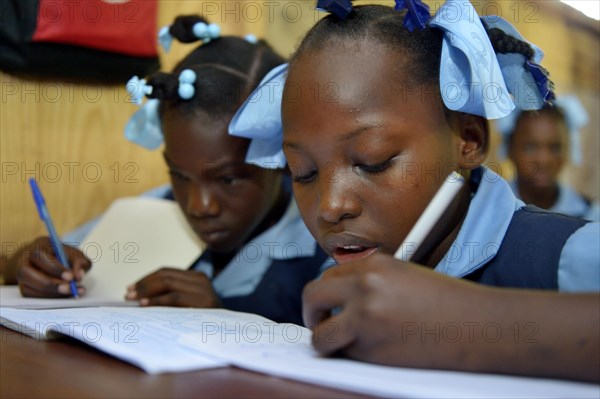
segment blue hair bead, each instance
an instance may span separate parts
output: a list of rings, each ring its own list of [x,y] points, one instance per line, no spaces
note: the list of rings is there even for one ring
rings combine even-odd
[[[141,79],[137,76],[133,76],[126,84],[126,89],[130,95],[133,103],[140,105],[144,96],[152,94],[153,87],[146,84],[146,79]]]
[[[197,79],[197,75],[193,70],[189,69],[184,69],[180,74],[178,79],[180,83],[179,85],[178,92],[181,99],[187,100],[191,99],[195,94],[195,89],[193,85]]]
[[[258,40],[256,36],[252,34],[247,34],[244,38],[246,41],[252,44],[254,44],[258,43]]]
[[[197,22],[199,23],[194,24],[192,30],[194,34],[197,38],[202,40],[203,39],[207,36],[208,29],[208,25],[206,23],[202,22]]]
[[[221,33],[221,29],[219,25],[212,23],[209,26],[208,24],[207,32],[210,39],[214,39],[219,38]]]
[[[196,80],[197,77],[195,72],[193,70],[189,69],[184,69],[180,74],[178,79],[180,83],[184,83],[193,84]]]
[[[195,93],[195,89],[193,85],[189,83],[180,83],[178,90],[179,97],[185,100],[189,100],[193,97]]]

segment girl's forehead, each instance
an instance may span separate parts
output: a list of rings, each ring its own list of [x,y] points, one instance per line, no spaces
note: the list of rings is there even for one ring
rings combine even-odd
[[[562,138],[562,136],[567,136],[568,130],[564,121],[551,114],[545,113],[528,115],[520,119],[513,134],[517,137],[525,136],[529,137],[533,136],[549,138]]]
[[[298,96],[302,96],[304,100],[309,99],[314,100],[315,105],[334,102],[340,104],[358,106],[366,102],[372,103],[382,101],[386,98],[401,90],[405,77],[401,66],[390,66],[390,57],[383,52],[370,51],[366,54],[360,51],[344,51],[344,49],[333,48],[306,55],[299,59],[290,71],[287,81],[283,103],[296,101]]]
[[[366,42],[349,47],[345,46],[339,47],[329,45],[319,50],[305,53],[293,63],[289,73],[283,98],[283,118],[284,128],[301,123],[304,129],[313,124],[329,123],[328,119],[334,114],[343,114],[346,118],[357,119],[367,114],[373,115],[378,114],[381,120],[402,118],[409,119],[426,115],[435,120],[445,119],[439,88],[432,85],[418,85],[414,84],[402,58],[383,45],[371,42]],[[283,129],[286,134],[288,129]]]

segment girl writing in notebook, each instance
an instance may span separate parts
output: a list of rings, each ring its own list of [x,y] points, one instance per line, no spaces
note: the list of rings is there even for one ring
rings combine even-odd
[[[259,142],[227,135],[227,127],[233,114],[268,71],[284,62],[266,43],[232,37],[218,37],[218,29],[197,17],[181,17],[169,28],[170,34],[186,42],[201,39],[206,41],[179,63],[171,73],[157,73],[143,81],[133,78],[128,88],[136,100],[145,92],[150,99],[134,116],[126,131],[127,136],[147,146],[156,147],[164,140],[164,157],[171,176],[172,192],[191,226],[206,245],[206,250],[198,261],[187,271],[164,268],[131,285],[125,296],[131,300],[138,300],[142,306],[221,307],[260,314],[276,321],[301,323],[301,291],[307,282],[318,276],[327,257],[307,230],[292,199],[289,179],[281,169],[267,163],[262,167],[244,163],[250,145],[260,146]],[[66,296],[70,272],[65,270],[56,260],[47,244],[41,251],[19,258],[17,278],[24,296]],[[79,251],[69,248],[75,276],[79,282],[83,271],[91,266]]]
[[[307,227],[327,253],[341,263],[307,286],[304,293],[304,320],[313,331],[315,348],[325,354],[340,353],[353,358],[390,365],[564,377],[598,381],[599,372],[600,301],[598,294],[559,294],[551,291],[599,291],[598,225],[528,207],[514,197],[506,181],[481,165],[489,148],[487,119],[505,116],[514,106],[532,106],[508,95],[507,86],[537,91],[535,108],[552,99],[547,77],[532,49],[509,24],[497,17],[481,21],[468,2],[448,1],[431,21],[427,7],[419,1],[397,1],[397,10],[383,6],[351,7],[349,1],[324,1],[317,4],[333,12],[308,32],[286,71],[284,67],[270,74],[272,84],[285,82],[281,112],[283,147],[294,182],[294,194]],[[392,257],[450,171],[459,171],[469,183],[427,239],[427,251],[418,255],[419,264],[400,262]],[[257,120],[253,129],[243,129],[246,114],[255,106],[272,107],[276,116],[276,106],[246,103],[234,120],[229,131],[249,138],[260,124]],[[499,62],[512,62],[517,69],[515,76],[503,76]],[[280,129],[271,129],[270,139],[281,142]]]

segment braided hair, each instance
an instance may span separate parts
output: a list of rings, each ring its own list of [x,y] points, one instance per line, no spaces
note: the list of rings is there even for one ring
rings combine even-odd
[[[159,72],[147,78],[147,83],[154,88],[148,97],[160,99],[159,116],[163,115],[168,110],[176,110],[184,116],[190,116],[199,111],[207,113],[212,117],[219,118],[232,116],[247,97],[269,71],[286,61],[264,41],[251,43],[241,38],[230,36],[224,36],[200,45],[176,65],[172,73]],[[198,22],[207,22],[200,16],[179,16],[171,26],[170,33],[181,42],[188,43],[199,40],[192,32],[192,26]],[[190,100],[184,100],[178,96],[179,76],[184,69],[191,69],[196,73],[195,94]]]

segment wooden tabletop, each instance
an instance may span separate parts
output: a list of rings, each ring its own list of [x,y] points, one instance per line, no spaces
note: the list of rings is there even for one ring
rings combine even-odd
[[[312,397],[316,398],[359,397],[348,392],[338,391],[230,367],[172,374],[150,375],[131,365],[116,359],[75,340],[67,339],[59,341],[38,341],[0,326],[0,398],[158,398],[237,397]]]

